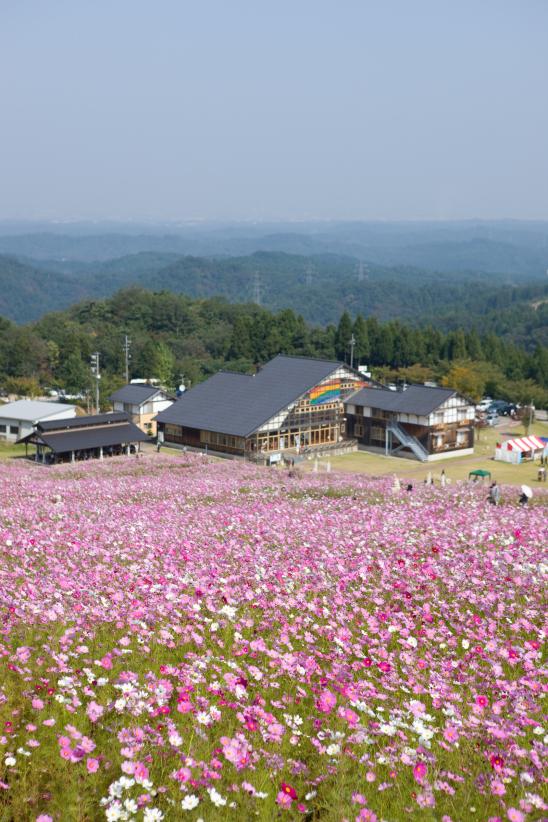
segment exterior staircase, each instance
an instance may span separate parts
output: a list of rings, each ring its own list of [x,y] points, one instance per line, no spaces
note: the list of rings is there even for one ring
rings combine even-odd
[[[410,449],[420,461],[426,461],[429,456],[428,452],[416,437],[405,431],[400,424],[395,421],[390,421],[387,425],[387,430],[391,435],[396,437],[401,444],[394,449],[391,449],[389,453],[394,454],[402,448],[406,447]]]

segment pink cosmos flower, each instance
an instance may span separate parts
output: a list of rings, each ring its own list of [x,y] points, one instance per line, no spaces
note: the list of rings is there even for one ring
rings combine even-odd
[[[87,716],[92,722],[96,722],[102,716],[104,712],[104,707],[92,700],[88,705],[86,711]]]
[[[135,767],[133,772],[136,782],[142,782],[148,780],[149,776],[149,771],[147,767],[141,762],[136,762]]]
[[[489,703],[487,696],[483,695],[477,695],[475,701],[476,705],[480,707],[481,708],[485,708]]]
[[[423,762],[418,762],[413,769],[413,773],[414,777],[417,782],[421,783],[423,782],[427,772],[427,765]]]
[[[457,742],[459,738],[459,734],[457,730],[454,726],[448,725],[444,730],[444,739],[451,743]]]
[[[514,808],[509,808],[507,812],[508,819],[512,822],[524,822],[526,816],[522,812]]]
[[[321,692],[316,703],[318,710],[324,713],[330,713],[335,706],[337,701],[336,697],[330,690],[325,690]]]
[[[86,766],[88,773],[95,773],[99,768],[99,760],[92,757],[88,757],[86,761]]]
[[[290,785],[282,781],[281,786],[281,791],[288,796],[293,800],[297,799],[297,793],[295,789]]]
[[[282,791],[279,791],[276,798],[276,802],[281,808],[287,809],[291,807],[293,801],[291,797]]]
[[[506,793],[506,789],[503,783],[499,780],[491,780],[491,791],[493,795],[501,796]]]
[[[46,814],[41,814],[37,817],[36,818],[36,822],[53,822],[53,818],[50,815]]]

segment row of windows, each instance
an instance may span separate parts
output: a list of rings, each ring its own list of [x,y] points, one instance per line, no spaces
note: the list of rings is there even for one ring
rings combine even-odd
[[[213,445],[219,445],[235,449],[243,449],[244,445],[244,440],[239,437],[217,433],[218,432],[201,431],[200,436],[201,442]]]
[[[15,435],[19,434],[19,426],[10,425],[9,428],[9,433]],[[7,426],[4,424],[0,424],[0,433],[7,433]]]

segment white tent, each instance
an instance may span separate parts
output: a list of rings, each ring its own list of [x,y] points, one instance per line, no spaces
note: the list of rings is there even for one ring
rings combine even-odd
[[[495,460],[518,464],[524,459],[533,459],[545,451],[545,442],[532,434],[531,436],[515,439],[508,440],[502,443],[497,443],[495,454]]]

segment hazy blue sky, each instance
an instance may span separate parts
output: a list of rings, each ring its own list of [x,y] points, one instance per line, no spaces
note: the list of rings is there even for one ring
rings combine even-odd
[[[173,0],[0,0],[0,218],[237,219],[361,218],[365,219],[495,217],[548,218],[548,0]]]

